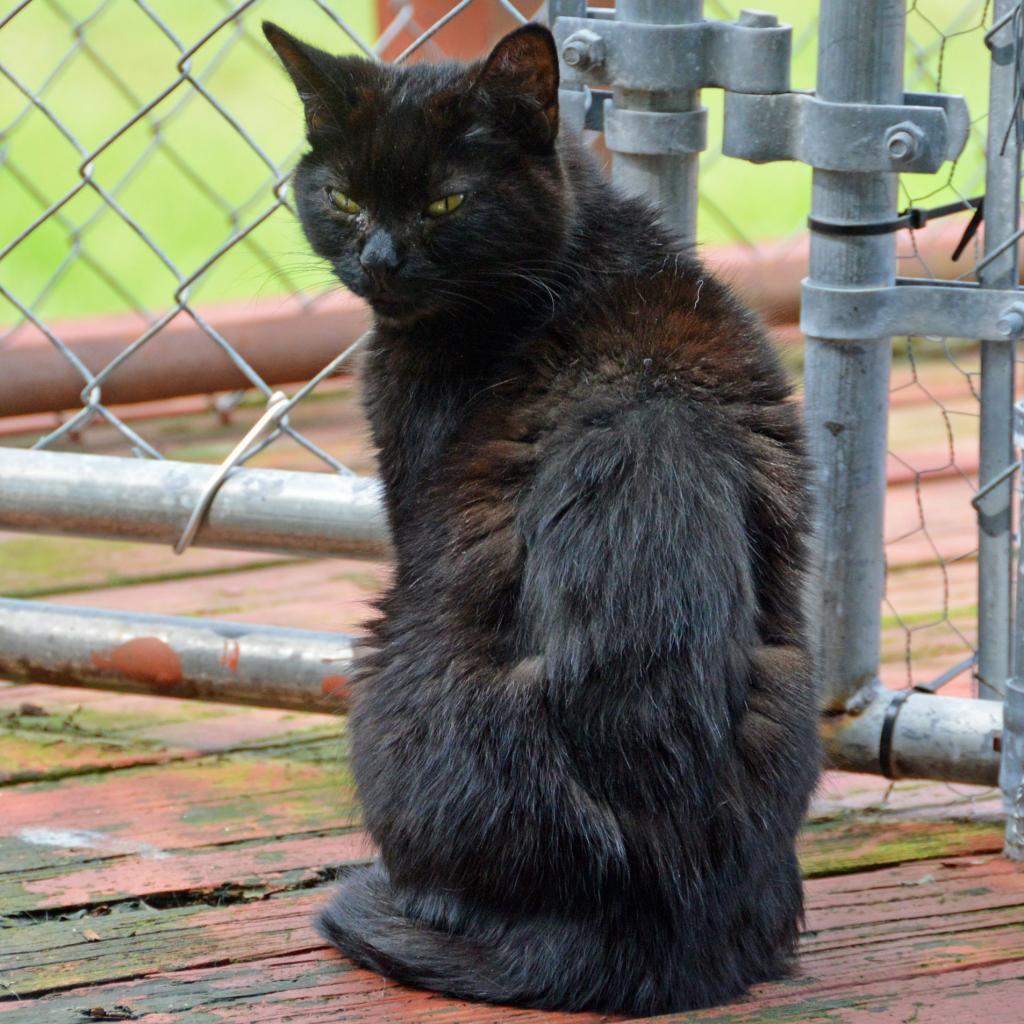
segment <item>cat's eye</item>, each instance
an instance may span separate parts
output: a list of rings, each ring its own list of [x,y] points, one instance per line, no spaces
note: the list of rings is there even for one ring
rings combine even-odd
[[[328,190],[328,195],[332,206],[339,211],[351,215],[357,214],[361,211],[361,207],[350,197],[338,189],[332,188]]]
[[[426,209],[426,214],[431,217],[440,217],[453,212],[461,206],[466,196],[460,193],[454,193],[438,199],[429,204]]]

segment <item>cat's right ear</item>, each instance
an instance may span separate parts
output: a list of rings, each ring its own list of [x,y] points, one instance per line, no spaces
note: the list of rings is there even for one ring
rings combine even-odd
[[[270,21],[263,21],[262,26],[265,37],[274,49],[295,85],[304,106],[308,131],[315,132],[336,117],[332,104],[336,104],[336,90],[332,84],[329,70],[333,57],[303,42]]]

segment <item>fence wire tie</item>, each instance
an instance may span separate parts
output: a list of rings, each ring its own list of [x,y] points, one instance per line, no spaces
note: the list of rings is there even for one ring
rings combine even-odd
[[[1020,461],[1014,461],[977,491],[971,500],[971,504],[975,511],[980,513],[980,503],[994,490],[1000,485],[1008,480],[1017,472],[1020,467]]]
[[[181,536],[174,547],[175,554],[183,554],[192,543],[200,528],[219,490],[233,471],[240,464],[253,448],[279,430],[282,419],[293,404],[283,392],[275,391],[270,395],[268,407],[254,425],[220,465],[215,473],[203,488]]]
[[[372,327],[353,342],[304,385],[290,399],[283,391],[275,391],[268,397],[268,407],[254,425],[220,465],[199,496],[183,532],[174,548],[174,552],[180,555],[192,544],[220,488],[236,468],[283,428],[287,426],[285,418],[292,408],[310,393],[323,380],[337,372],[353,353],[371,337],[373,332]]]
[[[935,208],[926,208],[911,206],[900,212],[897,217],[879,221],[851,222],[832,221],[808,216],[807,223],[809,229],[818,234],[844,237],[857,236],[870,236],[894,233],[902,229],[915,230],[922,229],[932,220],[953,215],[966,210],[973,210],[973,214],[952,256],[953,261],[957,261],[981,225],[984,214],[984,196],[980,195],[967,199],[961,199]]]

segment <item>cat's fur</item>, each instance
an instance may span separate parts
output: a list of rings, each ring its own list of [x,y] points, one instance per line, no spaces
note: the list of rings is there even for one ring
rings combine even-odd
[[[717,1004],[789,969],[803,906],[794,840],[818,772],[817,716],[800,613],[806,519],[801,431],[784,374],[755,319],[663,228],[647,205],[620,196],[557,121],[557,60],[548,31],[534,25],[507,36],[484,64],[393,67],[323,54],[270,25],[265,29],[304,98],[311,151],[300,162],[294,188],[310,244],[378,313],[363,382],[396,551],[395,574],[355,681],[351,716],[352,762],[368,828],[380,849],[380,862],[347,877],[318,922],[323,935],[352,959],[400,981],[471,999],[550,1008],[655,1013]],[[422,214],[428,203],[452,192],[466,195],[458,211],[434,220]],[[339,188],[364,208],[354,217],[331,209],[327,188]]]

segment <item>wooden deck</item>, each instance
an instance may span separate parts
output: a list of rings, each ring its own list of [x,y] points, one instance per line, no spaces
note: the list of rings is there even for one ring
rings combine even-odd
[[[466,1004],[401,988],[343,962],[313,934],[309,918],[338,874],[372,856],[360,827],[345,761],[344,724],[337,719],[37,686],[0,687],[0,912],[0,1022],[11,1024],[112,1020],[192,1024],[238,1022],[533,1021],[546,1015]],[[904,782],[891,790],[879,779],[827,776],[800,844],[807,881],[808,916],[799,975],[787,982],[764,986],[743,1002],[686,1018],[721,1022],[898,1021],[993,1024],[1019,1023],[1024,1002],[1024,872],[1000,858],[1002,831],[993,794]]]
[[[460,1003],[398,987],[346,964],[318,940],[308,922],[336,876],[372,856],[359,822],[345,759],[344,721],[327,717],[45,687],[0,684],[0,1024],[39,1024],[129,1020],[153,1024],[333,1024],[337,1022],[486,1022],[555,1020],[553,1015]],[[807,879],[808,915],[799,974],[731,1006],[685,1016],[685,1020],[729,1022],[905,1022],[909,1024],[1018,1024],[1024,1020],[1024,872],[1001,859],[1002,828],[993,792],[834,774],[825,778],[800,844]],[[968,483],[950,463],[947,425],[954,424],[957,462],[970,475],[977,409],[967,377],[945,362],[928,366],[918,381],[904,366],[894,398],[888,527],[890,571],[884,673],[893,686],[906,684],[908,648],[916,681],[924,681],[962,658],[973,629],[973,536]],[[195,549],[181,559],[146,545],[0,536],[0,594],[119,609],[201,615],[318,629],[353,629],[387,571],[383,566],[337,560],[315,562]],[[363,470],[369,467],[347,385],[296,412],[301,429]],[[187,430],[153,419],[140,427],[175,458],[216,459],[241,431],[197,416]],[[306,465],[302,452],[284,450],[276,465]],[[968,693],[964,677],[950,691]]]

